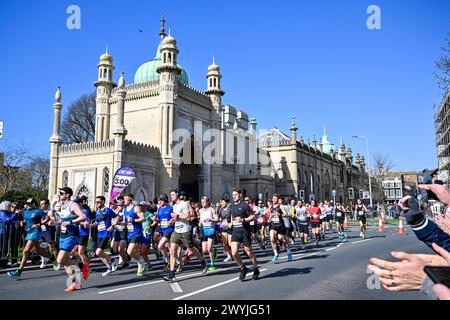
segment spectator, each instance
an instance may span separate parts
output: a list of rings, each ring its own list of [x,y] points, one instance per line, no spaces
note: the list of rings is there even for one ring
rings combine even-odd
[[[15,212],[15,208],[11,209],[12,205],[10,201],[2,201],[0,204],[0,267],[6,267],[8,263],[9,259],[10,250],[11,244],[12,240],[10,235],[13,229],[14,222],[18,219]]]

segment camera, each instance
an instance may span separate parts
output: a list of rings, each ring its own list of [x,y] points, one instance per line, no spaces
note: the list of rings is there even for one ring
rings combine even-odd
[[[440,201],[437,197],[431,190],[419,189],[414,185],[410,186],[405,186],[406,194],[407,195],[411,196],[412,198],[416,198],[420,201],[422,202],[435,201]],[[444,185],[443,181],[439,180],[428,180],[423,183],[424,184],[437,184]]]

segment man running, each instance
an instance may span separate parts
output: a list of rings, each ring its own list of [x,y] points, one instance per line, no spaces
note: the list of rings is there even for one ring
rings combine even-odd
[[[337,230],[338,230],[339,236],[340,239],[344,239],[345,236],[344,231],[344,226],[345,214],[346,212],[344,207],[342,203],[339,201],[336,206],[335,208],[335,212],[336,218],[335,218]]]
[[[263,250],[267,249],[266,248],[265,243],[266,245],[266,238],[267,238],[266,234],[267,222],[267,209],[264,205],[264,204],[263,200],[259,200],[258,203],[258,207],[256,208],[259,212],[259,213],[257,217],[257,223],[258,229],[260,233],[261,242],[260,243],[260,248]],[[269,199],[268,202],[270,201]]]
[[[77,249],[76,249],[82,261],[83,267],[82,265],[81,272],[84,280],[88,279],[90,272],[90,267],[89,260],[86,254],[86,248],[88,243],[90,230],[90,215],[91,213],[89,207],[86,203],[81,203],[83,202],[81,198],[78,199],[79,202],[75,201],[80,205],[82,210],[86,217],[85,221],[80,222],[79,227],[79,239]]]
[[[231,212],[229,208],[229,200],[224,198],[223,197],[220,201],[219,215],[221,223],[221,233],[224,252],[227,256],[223,261],[227,263],[232,260],[231,249],[231,244],[232,228],[227,227],[231,221]]]
[[[97,196],[95,200],[96,210],[96,221],[92,225],[93,227],[97,227],[97,244],[96,255],[100,258],[107,268],[106,272],[102,273],[102,276],[106,276],[113,272],[117,271],[117,263],[116,259],[112,259],[109,255],[104,252],[107,246],[110,239],[112,230],[113,230],[112,221],[117,215],[109,208],[105,208],[105,202],[106,200],[104,196]]]
[[[149,261],[148,255],[150,254],[150,248],[152,244],[153,232],[153,226],[156,226],[156,222],[153,213],[149,210],[151,207],[151,203],[147,203],[146,201],[141,201],[140,205],[141,209],[144,213],[145,219],[142,223],[143,232],[142,255],[149,271],[152,267]]]
[[[315,246],[319,246],[320,236],[320,222],[321,210],[318,205],[316,200],[313,199],[311,202],[311,206],[308,210],[309,215],[310,213],[311,226],[313,234],[315,238]]]
[[[308,225],[309,215],[307,211],[307,208],[304,206],[302,201],[300,199],[297,204],[295,208],[296,212],[297,220],[298,231],[300,235],[301,243],[302,241],[301,249],[304,249],[307,242],[308,233]]]
[[[81,273],[78,264],[70,259],[70,254],[79,241],[79,223],[86,219],[86,215],[78,204],[70,200],[73,194],[73,190],[69,187],[59,188],[59,195],[61,203],[61,212],[60,216],[61,220],[61,231],[59,249],[59,253],[57,258],[57,262],[64,267],[69,277],[68,286],[65,290],[66,292],[70,292],[82,289],[81,278]]]
[[[361,199],[358,199],[355,208],[355,214],[360,225],[360,237],[365,240],[366,234],[366,215],[368,211]]]
[[[253,280],[258,280],[260,272],[257,265],[257,261],[251,246],[251,235],[249,222],[255,218],[254,212],[250,209],[249,205],[242,200],[242,191],[238,188],[234,188],[232,192],[233,201],[230,206],[231,218],[232,222],[228,226],[229,228],[233,227],[232,234],[232,240],[231,245],[232,255],[241,269],[241,272],[239,278],[243,282],[247,273],[248,273],[248,269],[243,262],[239,253],[239,248],[242,242],[244,249],[247,255],[250,259],[253,266],[254,273],[253,274]]]
[[[124,216],[127,228],[128,244],[129,242],[127,252],[130,257],[138,261],[138,265],[137,276],[143,276],[144,273],[148,271],[148,267],[142,255],[141,247],[143,240],[142,223],[145,219],[144,213],[139,206],[133,204],[134,195],[130,194],[126,194],[124,198],[124,202],[125,206],[124,211]]]
[[[23,212],[23,216],[26,230],[26,239],[27,241],[23,250],[23,254],[22,259],[20,265],[18,269],[14,271],[7,272],[8,276],[16,278],[20,278],[31,251],[33,251],[48,261],[51,257],[50,253],[45,250],[41,248],[39,242],[42,236],[41,226],[49,221],[50,217],[43,211],[36,208],[37,204],[36,200],[32,198],[29,198],[26,203],[29,208]]]
[[[114,254],[119,254],[118,268],[129,268],[127,253],[126,251],[127,247],[127,241],[128,237],[127,234],[126,223],[124,213],[124,205],[123,200],[114,203],[113,208],[115,207],[115,211],[116,217],[112,221],[112,225],[114,226],[113,239],[111,247]]]
[[[172,234],[170,240],[170,268],[168,276],[163,277],[164,280],[172,282],[176,281],[175,272],[175,266],[178,255],[178,249],[183,245],[189,249],[193,255],[197,257],[201,262],[202,273],[205,274],[208,268],[206,261],[203,256],[193,244],[193,236],[191,223],[191,218],[193,215],[193,211],[184,199],[180,198],[176,190],[172,190],[170,194],[173,202],[173,210],[171,217],[176,219],[174,232]]]
[[[213,252],[213,247],[215,236],[215,224],[220,220],[215,210],[211,207],[209,199],[207,196],[202,196],[201,201],[201,207],[199,210],[200,215],[199,226],[201,230],[202,240],[202,251],[204,256],[209,255],[210,259],[210,266],[207,271],[213,271],[217,270],[215,266]]]
[[[274,194],[272,198],[272,206],[269,208],[270,212],[269,222],[270,224],[270,238],[274,254],[271,262],[276,262],[279,257],[279,251],[277,243],[277,240],[280,240],[283,245],[283,242],[288,254],[288,261],[292,261],[292,257],[291,250],[289,246],[289,242],[286,235],[286,230],[285,225],[283,219],[282,221],[283,216],[289,216],[289,214],[282,203],[282,199],[280,198],[278,194]]]
[[[170,216],[173,211],[173,207],[169,203],[167,194],[161,194],[158,199],[158,207],[156,215],[156,220],[158,224],[155,234],[155,238],[158,244],[158,249],[161,253],[163,257],[167,270],[171,266],[169,261],[170,257],[168,251],[167,246],[170,242],[170,238],[174,230],[175,219]]]
[[[52,223],[51,216],[50,201],[47,199],[40,201],[40,208],[46,215],[50,217],[47,222],[42,224],[41,227],[42,236],[42,240],[47,243],[51,250],[51,254],[55,257],[57,256],[57,252],[55,244],[52,237]],[[41,257],[41,263],[40,268],[43,269],[47,264],[49,260],[45,257]]]
[[[261,245],[261,241],[258,236],[257,229],[257,227],[256,219],[253,220],[249,222],[249,223],[252,241],[260,243],[260,247]],[[256,216],[256,218],[259,214],[259,211],[255,206],[251,198],[247,196],[244,199],[244,200],[249,206],[251,210]]]

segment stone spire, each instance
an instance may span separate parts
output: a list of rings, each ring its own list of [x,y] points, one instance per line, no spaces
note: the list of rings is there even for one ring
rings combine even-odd
[[[317,148],[317,141],[315,133],[313,136],[312,144],[314,148]]]
[[[54,114],[54,119],[53,134],[50,139],[50,143],[61,143],[62,139],[60,135],[60,123],[62,106],[61,101],[62,96],[60,88],[62,87],[58,86],[55,95],[55,103],[53,104]]]
[[[291,144],[296,144],[297,140],[297,132],[298,128],[296,127],[295,118],[293,115],[290,129],[291,133]]]
[[[162,39],[166,36],[165,31],[165,20],[164,16],[162,16],[161,21],[161,29],[159,34],[161,39]]]
[[[213,56],[212,63],[208,68],[206,77],[207,81],[207,88],[204,93],[209,96],[214,107],[217,113],[220,113],[221,109],[222,102],[221,98],[225,93],[221,88],[221,79],[222,77],[220,71],[220,67],[215,63],[215,59]]]
[[[125,100],[126,92],[124,89],[125,87],[125,83],[124,74],[122,71],[119,79],[118,86],[118,90],[116,91],[116,95],[118,100],[117,107],[117,120],[116,127],[113,133],[115,135],[124,136],[128,133],[124,125],[124,104]]]
[[[62,141],[60,134],[60,123],[62,106],[61,101],[62,96],[60,88],[58,85],[55,95],[55,103],[53,104],[54,116],[54,120],[53,133],[49,140],[50,144],[50,155],[49,176],[48,199],[52,199],[57,192],[58,163],[59,151]]]

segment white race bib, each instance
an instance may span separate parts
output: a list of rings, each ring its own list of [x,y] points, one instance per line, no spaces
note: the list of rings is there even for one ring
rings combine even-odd
[[[41,230],[42,232],[46,232],[46,226],[45,225],[41,225]]]
[[[62,225],[61,226],[61,233],[64,233],[65,234],[67,230],[67,227]]]
[[[127,223],[127,229],[129,232],[133,232],[134,231],[134,227],[132,223]]]
[[[276,224],[278,224],[280,221],[278,216],[274,216],[273,218],[272,216],[272,222]]]
[[[360,216],[364,215],[364,212],[363,211],[359,211],[358,213]]]
[[[160,223],[161,228],[167,228],[169,225],[169,223],[167,219],[162,219]]]
[[[233,226],[236,227],[242,227],[242,222],[239,222],[233,221]]]
[[[104,221],[100,221],[102,222],[99,222],[98,227],[98,231],[102,231],[106,230],[106,226]]]
[[[337,217],[341,217],[342,215],[342,213],[341,212],[337,212],[336,215]]]
[[[121,231],[125,230],[124,229],[124,226],[120,225],[116,225],[116,230]]]
[[[252,220],[249,224],[252,226],[255,224],[254,220],[253,222]]]
[[[264,221],[265,220],[261,217],[258,217],[257,221],[259,222],[257,223],[263,223]]]
[[[211,222],[203,222],[203,226],[209,228],[211,228],[212,224]]]

